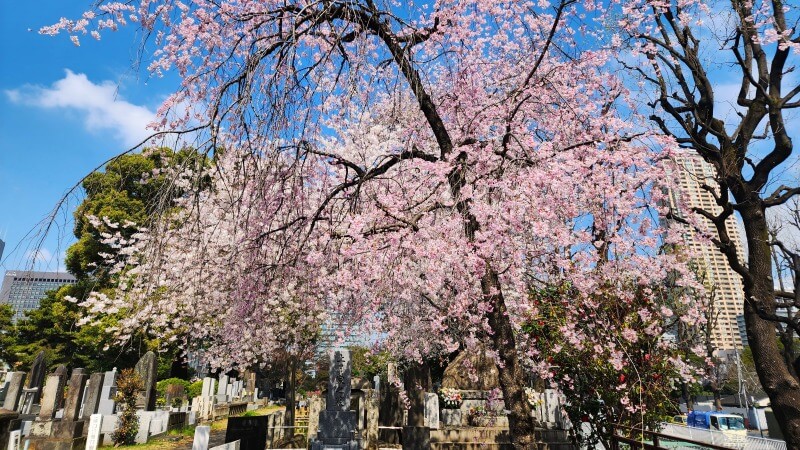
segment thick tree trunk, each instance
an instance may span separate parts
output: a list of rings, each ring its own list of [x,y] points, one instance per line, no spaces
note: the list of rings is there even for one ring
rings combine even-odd
[[[296,360],[292,355],[289,359],[288,371],[285,384],[286,409],[284,419],[284,426],[287,426],[285,435],[289,438],[294,437],[295,413],[296,378]]]
[[[682,395],[687,406],[687,411],[693,410],[694,406],[694,401],[690,392],[689,391],[689,387],[688,383],[684,382],[681,385]]]
[[[713,388],[712,389],[714,400],[714,407],[716,411],[722,411],[723,407],[722,408],[721,397],[721,392],[715,381]]]
[[[748,268],[751,278],[744,280],[745,301],[744,308],[744,315],[749,343],[756,365],[756,370],[762,386],[768,395],[788,448],[793,449],[800,449],[800,383],[790,372],[778,347],[775,323],[762,319],[757,312],[759,308],[770,314],[775,313],[775,295],[772,276],[771,253],[766,219],[758,201],[744,205],[741,211],[748,245]]]
[[[492,309],[488,314],[489,325],[493,331],[492,340],[500,360],[498,367],[500,383],[506,409],[510,412],[508,414],[510,437],[515,450],[524,450],[536,448],[535,424],[531,412],[531,408],[524,393],[525,375],[519,360],[512,326],[505,303],[497,274],[493,269],[489,268],[481,281],[483,295],[491,301]]]

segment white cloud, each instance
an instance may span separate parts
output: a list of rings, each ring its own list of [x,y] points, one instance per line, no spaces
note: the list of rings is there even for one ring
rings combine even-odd
[[[64,262],[66,255],[64,251],[59,254],[55,254],[48,249],[43,247],[39,247],[41,248],[25,251],[23,267],[35,270],[40,270],[51,271],[53,270],[61,272],[65,271]]]
[[[81,113],[86,129],[93,132],[102,131],[111,131],[126,146],[136,145],[153,133],[146,128],[154,119],[156,113],[145,107],[133,104],[122,99],[117,92],[117,85],[111,81],[104,81],[96,85],[84,74],[78,74],[66,69],[65,77],[55,82],[49,87],[26,85],[18,89],[4,91],[11,102],[49,109],[73,109]]]

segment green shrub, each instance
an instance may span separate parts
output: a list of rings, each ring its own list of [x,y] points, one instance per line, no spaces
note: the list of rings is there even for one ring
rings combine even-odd
[[[119,416],[118,423],[116,431],[112,433],[112,439],[116,446],[123,445],[130,445],[134,443],[139,427],[138,417],[136,415],[136,404],[137,394],[144,389],[144,382],[141,376],[137,372],[132,369],[123,369],[117,381],[117,389],[116,400],[120,405],[122,410]]]
[[[203,381],[199,380],[190,384],[189,384],[186,390],[188,399],[200,396],[202,392]]]

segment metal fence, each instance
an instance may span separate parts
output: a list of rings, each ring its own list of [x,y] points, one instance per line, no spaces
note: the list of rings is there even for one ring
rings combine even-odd
[[[683,439],[702,442],[734,449],[751,450],[786,450],[786,444],[784,441],[750,436],[735,436],[716,430],[703,429],[675,424],[666,424],[662,424],[661,433],[663,435],[673,436],[679,439]]]

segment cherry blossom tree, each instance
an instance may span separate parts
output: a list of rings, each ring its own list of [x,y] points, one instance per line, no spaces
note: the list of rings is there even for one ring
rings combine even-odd
[[[596,320],[590,312],[619,302],[640,305],[632,315],[650,338],[662,334],[664,320],[674,314],[648,286],[663,285],[677,272],[679,284],[694,285],[694,279],[676,254],[661,251],[666,227],[660,220],[670,179],[667,160],[675,147],[673,141],[647,129],[619,78],[605,69],[613,53],[601,49],[585,50],[576,35],[584,9],[574,2],[453,0],[424,3],[357,1],[144,0],[134,3],[103,3],[77,21],[64,20],[43,32],[67,31],[74,39],[135,21],[152,34],[156,48],[149,68],[154,72],[176,71],[183,79],[180,89],[161,107],[159,128],[203,122],[215,160],[210,187],[186,196],[131,245],[120,292],[113,298],[96,295],[88,303],[98,310],[114,306],[130,312],[129,327],[144,319],[160,333],[200,340],[215,365],[247,364],[281,348],[305,348],[331,312],[381,339],[398,357],[415,361],[484,343],[495,358],[515,449],[534,447],[534,425],[524,391],[528,370],[547,374],[546,362],[521,326],[538,312],[530,288],[569,285],[574,310],[558,329],[564,340],[621,370],[634,361],[611,342],[581,342],[595,337],[574,325]],[[679,297],[687,321],[702,317],[688,295]],[[175,111],[197,112],[175,118]]]
[[[718,2],[636,0],[622,6],[623,19],[614,18],[620,29],[619,40],[629,41],[633,49],[626,64],[639,78],[653,107],[652,120],[665,134],[673,136],[681,146],[693,149],[716,170],[716,186],[704,186],[717,200],[714,208],[696,208],[693,213],[710,223],[714,242],[744,283],[744,315],[748,337],[761,383],[769,397],[789,447],[800,447],[800,380],[792,362],[783,359],[775,339],[776,327],[800,330],[800,322],[790,314],[778,314],[779,310],[792,304],[796,293],[780,293],[781,300],[777,300],[772,255],[777,247],[770,245],[768,219],[800,192],[796,173],[787,170],[793,162],[793,140],[792,111],[800,106],[800,84],[794,74],[800,49],[800,10],[796,2],[766,0]],[[723,223],[735,214],[741,217],[747,246],[747,255],[739,256]]]

